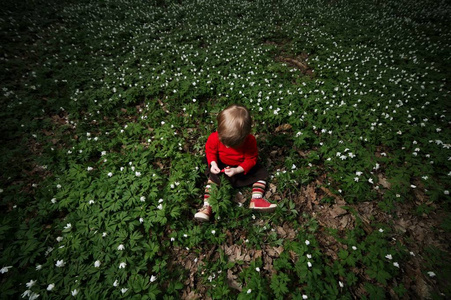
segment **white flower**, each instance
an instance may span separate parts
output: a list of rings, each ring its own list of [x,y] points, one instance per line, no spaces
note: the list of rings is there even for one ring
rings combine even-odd
[[[172,241],[170,242],[172,242],[176,241],[175,240],[174,236],[173,238],[172,236],[170,240]]]
[[[394,262],[393,265],[398,268],[400,267],[398,263],[399,262]]]
[[[121,251],[125,249],[125,248],[123,244],[120,244],[117,248],[117,250]]]
[[[445,195],[449,195],[449,190],[445,190],[444,193]]]
[[[49,254],[55,249],[51,247],[48,247],[45,253],[45,256],[49,256],[47,255]]]
[[[310,243],[309,239],[308,241],[307,239],[305,242],[306,245],[309,245]]]
[[[122,294],[126,293],[128,290],[128,288],[122,288],[121,291]]]
[[[256,271],[259,272],[260,272],[260,268],[258,267],[256,267]]]
[[[22,298],[25,298],[27,296],[31,296],[29,295],[33,292],[31,290],[27,290],[23,293],[22,294]]]
[[[33,291],[29,297],[29,300],[33,300],[37,299],[40,295],[34,292]]]
[[[112,171],[111,173],[110,171],[107,175],[109,176],[107,177],[112,177],[113,175]]]
[[[57,201],[56,198],[52,198],[51,201],[54,205]]]
[[[392,255],[391,254],[387,254],[385,257],[390,260],[392,260]]]
[[[415,256],[414,252],[411,251],[410,254],[411,256]]]
[[[355,177],[354,180],[355,182],[359,182],[359,177]]]
[[[65,227],[63,228],[66,229],[70,229],[72,227],[71,224],[72,223],[67,223]]]
[[[55,263],[56,267],[63,267],[65,264],[64,260],[57,260],[56,265]]]
[[[97,261],[95,261],[94,265],[96,268],[100,267],[101,263],[98,259]]]
[[[108,233],[107,232],[103,232],[102,235],[102,237],[106,237]]]
[[[436,275],[434,272],[430,271],[427,272],[430,277],[435,277]]]
[[[247,294],[249,294],[253,291],[250,289],[249,289],[247,290]]]
[[[303,300],[304,299],[308,299],[308,296],[306,295],[302,295]]]
[[[56,187],[59,189],[62,187],[60,184],[59,185],[58,183]]]
[[[359,171],[358,170],[355,174],[358,176],[361,176],[363,173]]]
[[[94,169],[92,167],[88,167],[87,170],[88,171],[92,171]]]
[[[143,223],[144,221],[145,220],[141,217],[139,220],[140,223]]]
[[[36,280],[30,280],[27,284],[26,282],[26,286],[29,288],[31,288],[36,282]]]
[[[141,176],[141,172],[136,171],[135,174],[138,178],[139,177]]]
[[[51,284],[49,284],[47,288],[48,291],[52,291],[55,286],[55,284],[53,283]]]
[[[6,267],[2,267],[0,270],[1,275],[2,274],[7,273],[10,268],[12,268],[12,266],[4,266]]]
[[[307,264],[309,268],[313,266],[312,265],[311,262],[307,262]]]
[[[213,230],[210,232],[214,235],[216,232],[217,231]]]
[[[158,201],[158,203],[162,203],[164,200],[160,198]]]
[[[78,290],[77,289],[73,289],[75,290],[71,291],[72,296],[76,296],[78,294]]]
[[[308,259],[311,259],[312,257],[312,255],[310,254],[308,254],[306,255]]]
[[[91,205],[95,203],[95,201],[91,199],[91,201],[90,199],[88,203]]]
[[[370,178],[368,180],[369,183],[373,184],[373,180],[374,179]]]
[[[37,271],[42,269],[42,265],[37,265],[36,268]]]
[[[141,196],[140,199],[141,202],[145,202],[146,198],[145,196]]]
[[[156,207],[160,210],[164,209],[163,208],[163,206],[164,205],[160,204]]]
[[[117,287],[119,283],[117,279],[116,279],[113,284],[114,287]]]
[[[340,281],[339,280],[339,285],[342,289],[344,286],[344,284]]]
[[[151,284],[152,283],[157,280],[157,277],[153,275],[152,275],[150,279]]]
[[[125,268],[127,264],[125,263],[127,262],[121,262],[119,266],[119,269],[121,269]]]
[[[380,227],[379,232],[383,233],[385,231],[381,228]]]

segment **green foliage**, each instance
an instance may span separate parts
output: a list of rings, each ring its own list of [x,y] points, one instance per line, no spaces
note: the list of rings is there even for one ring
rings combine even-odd
[[[366,298],[382,299],[388,286],[399,296],[410,295],[398,280],[408,253],[401,243],[393,240],[387,225],[374,226],[368,234],[356,218],[357,226],[345,233],[333,233],[340,245],[334,257],[322,251],[316,218],[302,213],[305,186],[322,179],[324,186],[350,203],[377,201],[379,208],[391,214],[400,203],[421,200],[414,210],[423,217],[442,204],[449,214],[450,164],[448,71],[450,15],[448,6],[427,1],[281,1],[75,1],[6,0],[0,13],[0,34],[2,38],[0,116],[2,131],[0,147],[0,220],[1,276],[0,298],[86,298],[179,299],[185,294],[187,277],[194,276],[209,290],[202,295],[217,299],[329,298],[355,298],[349,288],[363,287]],[[204,146],[208,135],[216,129],[216,114],[231,103],[240,103],[251,109],[263,164],[267,165],[281,199],[274,215],[259,215],[233,202],[235,190],[226,182],[212,188],[211,202],[216,219],[207,225],[193,222],[192,215],[201,204],[204,184]],[[280,249],[271,261],[272,272],[266,271],[264,259],[228,261],[222,247],[231,241],[245,250]],[[426,270],[437,270],[438,284],[447,295],[450,288],[440,282],[450,274],[446,256],[432,248]],[[278,230],[286,224],[294,231],[295,238],[282,237]],[[181,253],[190,258],[191,270],[181,268],[186,262]],[[322,198],[321,205],[333,204],[334,198]],[[232,287],[230,276],[242,268]],[[448,216],[440,228],[450,231]],[[201,261],[210,250],[209,261]]]

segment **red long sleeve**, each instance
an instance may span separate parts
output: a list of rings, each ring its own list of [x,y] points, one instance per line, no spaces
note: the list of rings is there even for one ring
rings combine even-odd
[[[218,158],[222,162],[227,165],[234,166],[241,166],[244,170],[244,174],[248,173],[252,168],[256,164],[258,156],[258,150],[256,140],[254,136],[250,134],[246,138],[244,142],[240,147],[236,148],[229,148],[220,142],[218,137],[218,133],[214,132],[208,137],[206,145],[206,154],[209,167],[212,161],[218,162]]]

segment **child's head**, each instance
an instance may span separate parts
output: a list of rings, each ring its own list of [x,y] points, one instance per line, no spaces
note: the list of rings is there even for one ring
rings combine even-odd
[[[243,143],[245,139],[251,132],[252,120],[248,109],[243,106],[237,105],[231,105],[217,115],[218,126],[217,130],[220,141],[225,145],[232,148],[237,147]]]

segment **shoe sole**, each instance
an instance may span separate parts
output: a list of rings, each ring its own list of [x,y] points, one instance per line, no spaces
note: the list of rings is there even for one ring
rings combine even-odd
[[[209,217],[205,216],[197,215],[195,215],[194,218],[199,221],[204,222],[208,222],[210,220]]]
[[[274,212],[276,210],[277,206],[273,206],[275,207],[260,207],[262,208],[256,207],[250,207],[250,209],[258,212]]]

